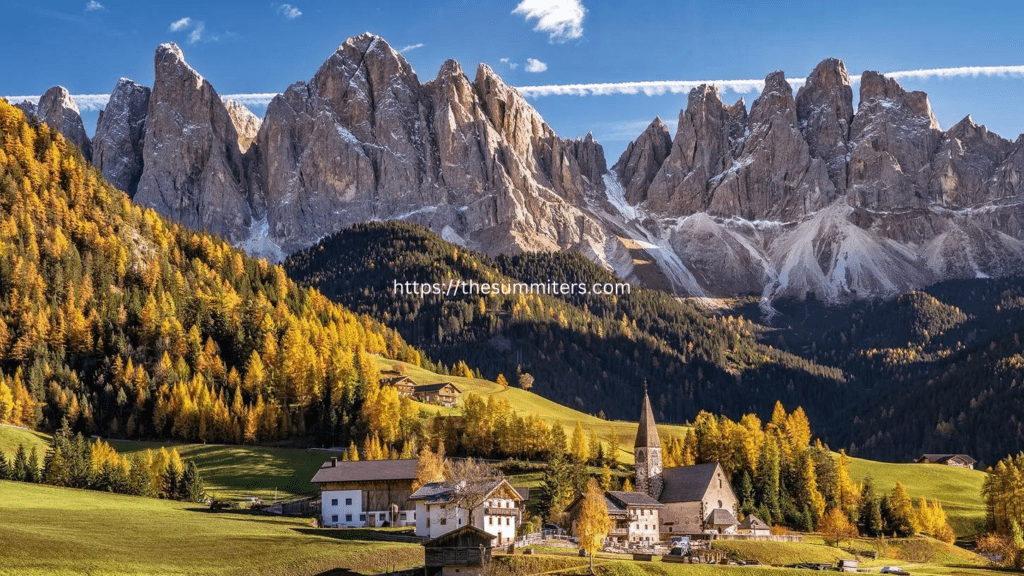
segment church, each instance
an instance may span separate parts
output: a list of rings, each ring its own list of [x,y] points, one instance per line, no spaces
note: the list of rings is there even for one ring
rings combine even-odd
[[[738,509],[738,500],[721,465],[716,462],[691,466],[663,468],[662,448],[648,394],[645,390],[637,434],[634,447],[635,463],[635,491],[651,496],[665,506],[660,510],[661,530],[661,540],[667,540],[676,536],[700,534],[736,534],[738,527],[736,516]]]

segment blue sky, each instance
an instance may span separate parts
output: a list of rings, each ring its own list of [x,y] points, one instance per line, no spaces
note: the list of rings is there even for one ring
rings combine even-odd
[[[75,0],[34,3],[6,0],[0,28],[0,94],[40,94],[53,84],[63,84],[75,94],[108,93],[122,75],[151,85],[153,52],[158,43],[173,40],[181,45],[189,62],[223,94],[281,91],[296,80],[306,80],[345,38],[368,30],[381,35],[397,49],[413,47],[404,52],[423,82],[433,77],[445,59],[456,58],[472,78],[478,61],[490,64],[510,85],[535,85],[663,80],[737,79],[761,78],[778,68],[791,77],[805,77],[819,60],[832,56],[844,59],[851,72],[1024,64],[1020,25],[1024,18],[1024,2],[852,2],[838,9],[823,1],[754,2],[543,0],[416,2],[317,1],[261,2]],[[655,115],[674,122],[686,101],[685,94],[617,96],[542,96],[531,100],[551,126],[563,137],[583,136],[590,130],[604,144],[610,165],[628,143]],[[1024,131],[1021,107],[1024,78],[1012,75],[1004,77],[904,79],[905,88],[928,91],[934,111],[944,128],[968,114],[1010,140]],[[86,114],[87,127],[91,133],[96,114]],[[749,105],[757,93],[745,93]],[[728,102],[741,94],[725,93]]]

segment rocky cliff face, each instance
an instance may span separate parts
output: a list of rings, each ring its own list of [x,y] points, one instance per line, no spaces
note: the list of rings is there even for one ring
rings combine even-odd
[[[129,195],[134,196],[143,171],[143,153],[146,130],[146,126],[151,90],[123,77],[116,85],[104,110],[100,112],[93,141],[93,163],[103,174],[106,180]]]
[[[841,60],[822,60],[796,94],[781,71],[767,75],[762,93],[748,109],[744,100],[725,105],[716,87],[703,86],[691,91],[674,136],[657,118],[608,170],[602,148],[592,137],[560,139],[532,106],[484,64],[469,78],[456,61],[447,61],[434,79],[422,83],[406,60],[381,38],[368,33],[345,41],[307,82],[296,82],[271,102],[262,121],[236,102],[222,102],[213,87],[185,62],[179,47],[169,43],[158,48],[153,94],[127,81],[119,83],[97,129],[95,163],[130,194],[138,181],[136,200],[188,225],[218,232],[253,253],[277,260],[351,224],[379,219],[405,219],[426,225],[449,240],[494,254],[526,250],[576,249],[626,278],[686,295],[719,296],[761,293],[767,308],[775,297],[813,293],[826,300],[887,295],[947,278],[1024,273],[1024,137],[1011,143],[967,118],[943,133],[932,114],[926,94],[906,91],[897,82],[872,71],[861,75],[859,105],[854,111],[852,79]],[[79,138],[67,91],[52,90],[40,107],[70,139]]]
[[[41,98],[35,112],[39,120],[54,128],[59,132],[69,141],[78,147],[87,161],[91,160],[92,154],[92,144],[87,134],[77,105],[66,88],[62,86],[54,86],[47,90]]]
[[[146,120],[147,125],[143,151],[143,169],[134,200],[190,227],[216,232],[233,241],[241,241],[248,236],[252,221],[247,182],[238,133],[231,115],[209,82],[187,64],[177,44],[169,43],[158,47],[155,58],[155,79]]]
[[[1024,182],[1022,178],[1024,137],[1013,144],[967,118],[943,133],[923,92],[907,92],[894,80],[869,70],[861,76],[859,106],[854,113],[850,77],[841,60],[827,59],[815,68],[795,98],[781,71],[768,75],[763,92],[745,116],[742,104],[726,107],[712,86],[692,90],[669,153],[660,160],[658,142],[665,134],[654,125],[629,146],[614,168],[627,203],[618,213],[632,225],[619,228],[663,251],[667,246],[679,260],[660,267],[678,278],[692,278],[691,283],[672,283],[678,293],[705,295],[762,294],[766,307],[776,296],[813,294],[828,300],[889,295],[943,279],[1024,273]]]
[[[434,80],[422,84],[404,58],[379,37],[367,34],[348,40],[325,62],[310,81],[297,83],[271,102],[256,141],[261,164],[259,177],[266,202],[267,235],[287,253],[310,245],[323,236],[355,223],[376,219],[407,219],[424,224],[451,240],[490,252],[581,247],[596,255],[604,240],[601,231],[577,206],[587,189],[598,189],[605,169],[602,149],[591,137],[574,143],[561,140],[515,90],[505,85],[487,66],[481,66],[471,82],[456,61],[446,62]]]

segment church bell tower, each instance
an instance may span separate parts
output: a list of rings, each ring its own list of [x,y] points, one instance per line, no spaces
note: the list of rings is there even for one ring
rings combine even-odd
[[[663,470],[661,446],[648,394],[645,385],[645,392],[634,449],[635,461],[635,488],[637,492],[647,494],[655,499],[659,499],[663,486]]]

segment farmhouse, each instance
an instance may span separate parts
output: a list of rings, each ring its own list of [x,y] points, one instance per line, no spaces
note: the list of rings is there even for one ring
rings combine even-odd
[[[337,458],[333,458],[321,467],[310,482],[319,486],[321,493],[323,526],[336,527],[414,526],[416,522],[415,505],[409,501],[415,479],[418,461],[414,459],[347,462],[339,462]]]
[[[707,463],[693,466],[662,468],[661,445],[649,398],[645,393],[634,451],[636,460],[635,471],[637,491],[645,493],[665,505],[661,512],[661,531],[666,540],[676,535],[698,534],[736,534],[738,525],[735,515],[738,505],[738,500],[722,467],[716,463]]]
[[[416,385],[412,397],[414,400],[425,403],[430,403],[448,407],[455,407],[457,404],[458,397],[461,392],[455,385],[449,382]]]
[[[968,469],[973,469],[977,461],[968,455],[964,454],[924,454],[916,460],[917,463],[934,464],[940,464],[965,468]]]
[[[665,506],[646,494],[635,492],[606,491],[604,495],[606,508],[613,525],[607,539],[619,545],[640,544],[653,544],[660,541],[660,525],[659,512]],[[572,522],[573,534],[582,506],[584,495],[580,495],[565,509]]]
[[[411,396],[415,393],[416,384],[409,376],[401,375],[396,376],[380,378],[380,382],[381,386],[389,386],[395,388],[398,392],[400,397],[406,397]]]
[[[442,482],[425,484],[409,497],[410,501],[414,503],[416,511],[416,536],[435,538],[466,526],[474,526],[490,534],[495,545],[504,545],[513,541],[522,518],[521,504],[523,500],[519,493],[504,478],[470,482]]]

